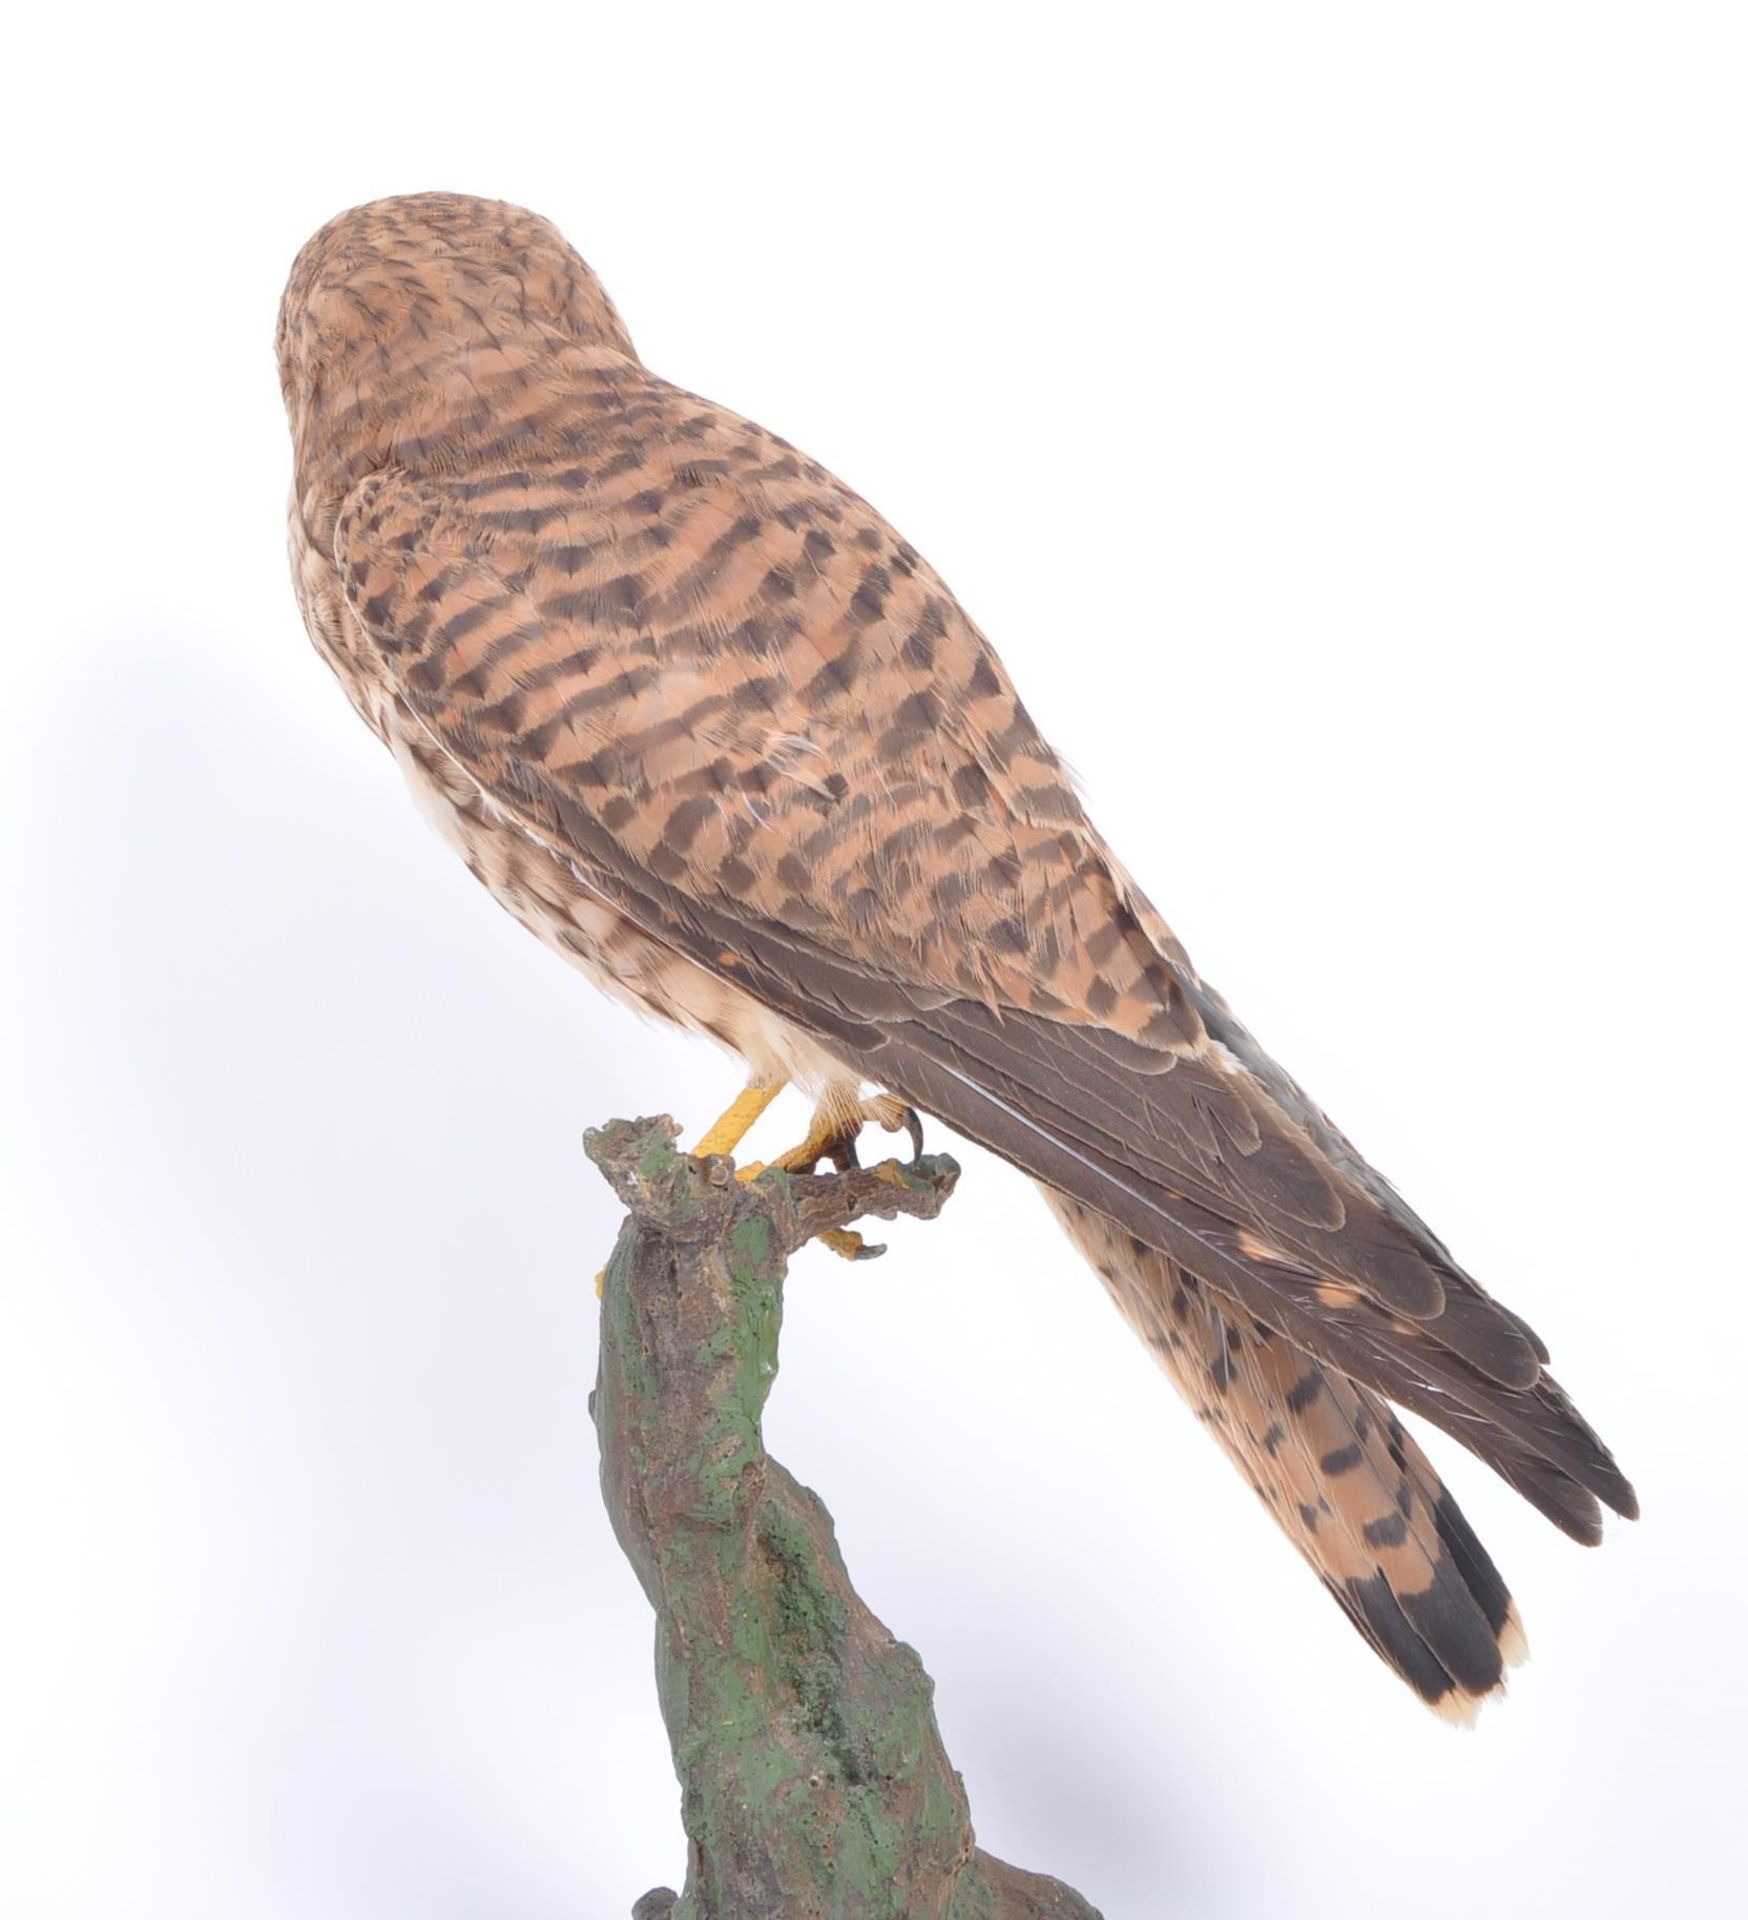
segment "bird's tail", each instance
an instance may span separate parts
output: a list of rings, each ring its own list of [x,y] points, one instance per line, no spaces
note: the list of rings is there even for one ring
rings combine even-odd
[[[1414,1439],[1382,1397],[1298,1348],[1231,1302],[1217,1297],[1165,1255],[1146,1247],[1096,1213],[1045,1187],[1045,1196],[1124,1314],[1360,1633],[1393,1670],[1441,1717],[1468,1724],[1527,1648],[1511,1597],[1494,1565]]]

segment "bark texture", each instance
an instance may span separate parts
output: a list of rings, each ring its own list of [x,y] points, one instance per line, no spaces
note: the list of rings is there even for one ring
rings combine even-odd
[[[1062,1883],[1005,1865],[976,1848],[964,1787],[945,1754],[931,1707],[932,1685],[918,1657],[871,1614],[851,1587],[825,1506],[764,1452],[760,1417],[776,1372],[786,1259],[812,1235],[868,1215],[934,1217],[953,1189],[959,1169],[944,1155],[806,1178],[773,1170],[741,1183],[726,1158],[680,1154],[671,1120],[615,1122],[586,1136],[586,1150],[630,1211],[604,1277],[600,1373],[591,1405],[601,1447],[603,1489],[614,1530],[657,1614],[657,1686],[680,1781],[689,1855],[684,1893],[654,1888],[633,1909],[638,1920],[1099,1920],[1094,1908]]]

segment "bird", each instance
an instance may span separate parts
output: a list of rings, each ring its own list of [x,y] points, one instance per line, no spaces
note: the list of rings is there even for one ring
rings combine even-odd
[[[1512,1594],[1400,1412],[1457,1439],[1572,1539],[1597,1543],[1604,1509],[1635,1518],[1638,1501],[1612,1455],[1551,1375],[1542,1339],[1488,1294],[1235,1017],[1088,818],[1077,786],[1033,722],[997,654],[930,563],[860,496],[782,437],[646,369],[601,281],[552,223],[518,206],[464,195],[418,192],[347,210],[298,252],[280,306],[275,344],[295,463],[288,534],[295,591],[310,637],[431,821],[510,914],[612,996],[725,1046],[746,1063],[746,1089],[694,1150],[730,1153],[785,1084],[808,1095],[814,1119],[790,1167],[853,1155],[857,1132],[930,1115],[1030,1175],[1125,1317],[1362,1637],[1419,1699],[1447,1720],[1469,1724],[1526,1649]]]

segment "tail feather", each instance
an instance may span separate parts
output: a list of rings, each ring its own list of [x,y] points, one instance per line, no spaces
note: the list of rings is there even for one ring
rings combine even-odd
[[[1141,1246],[1103,1217],[1046,1189],[1046,1196],[1125,1314],[1362,1636],[1426,1704],[1445,1718],[1468,1723],[1527,1648],[1504,1581],[1416,1441],[1380,1395],[1299,1348],[1238,1304],[1214,1292],[1162,1254]]]

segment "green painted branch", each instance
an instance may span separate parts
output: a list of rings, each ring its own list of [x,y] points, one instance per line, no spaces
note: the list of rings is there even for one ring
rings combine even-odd
[[[671,1120],[615,1122],[587,1136],[586,1150],[630,1211],[605,1276],[599,1380],[590,1404],[601,1444],[603,1488],[614,1530],[657,1614],[657,1686],[680,1781],[689,1859],[684,1895],[657,1888],[636,1905],[644,1920],[1099,1920],[1093,1908],[1060,1883],[1007,1866],[976,1849],[963,1784],[946,1757],[931,1709],[932,1685],[917,1656],[877,1621],[851,1588],[824,1505],[764,1452],[760,1417],[776,1371],[786,1259],[814,1233],[869,1215],[934,1217],[952,1191],[959,1169],[945,1156],[826,1176],[795,1177],[773,1170],[743,1184],[725,1158],[679,1154]]]

